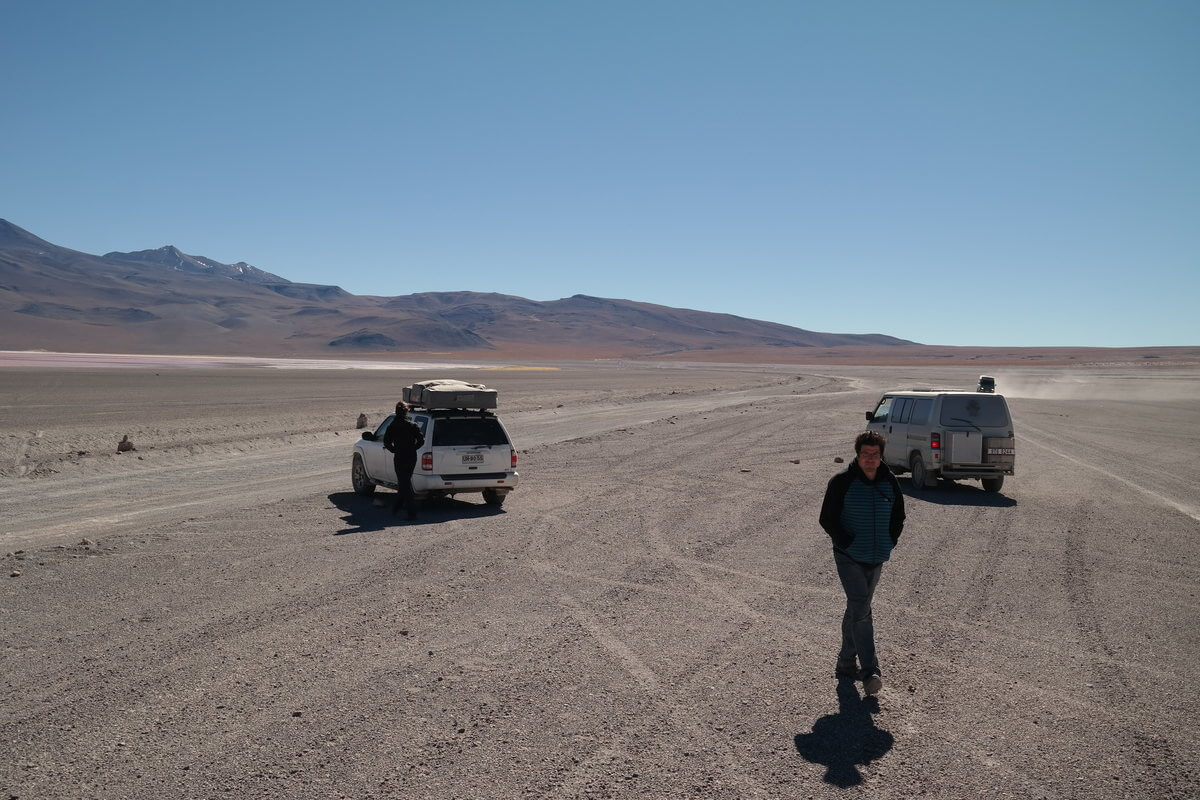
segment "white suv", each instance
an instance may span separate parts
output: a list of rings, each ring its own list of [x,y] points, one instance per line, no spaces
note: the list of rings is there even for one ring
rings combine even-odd
[[[415,496],[422,499],[466,493],[482,493],[484,501],[491,506],[501,506],[508,493],[517,487],[520,477],[517,471],[517,453],[503,424],[493,412],[449,409],[437,410],[414,409],[408,417],[419,426],[425,438],[410,480]],[[371,495],[377,486],[397,489],[393,454],[383,448],[384,433],[395,417],[390,414],[374,432],[368,431],[355,443],[352,459],[352,482],[355,492],[361,495]]]

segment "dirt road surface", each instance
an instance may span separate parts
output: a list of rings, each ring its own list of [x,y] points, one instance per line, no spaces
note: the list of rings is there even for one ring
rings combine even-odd
[[[815,522],[823,490],[882,388],[925,384],[970,388],[976,376],[966,370],[557,364],[558,370],[462,371],[501,390],[502,412],[520,450],[521,485],[500,511],[472,496],[428,505],[415,525],[391,517],[388,491],[371,500],[351,493],[348,466],[359,412],[377,422],[416,372],[240,369],[0,369],[0,676],[0,798],[314,798],[836,797],[1191,798],[1200,793],[1196,686],[1200,677],[1200,496],[1192,463],[1200,441],[1200,373],[1118,368],[997,375],[1017,418],[1018,472],[997,496],[968,481],[908,494],[908,527],[878,590],[874,608],[886,688],[874,699],[832,677],[842,600],[827,538]],[[123,434],[137,449],[115,453]]]

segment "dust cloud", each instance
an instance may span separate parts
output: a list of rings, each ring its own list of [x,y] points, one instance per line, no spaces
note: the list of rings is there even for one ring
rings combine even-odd
[[[1200,371],[1190,370],[1165,373],[1146,370],[1078,373],[1075,369],[1062,371],[1010,372],[996,371],[992,373],[996,380],[996,392],[1012,398],[1051,400],[1108,400],[1142,402],[1152,401],[1161,402],[1195,401],[1200,399]]]

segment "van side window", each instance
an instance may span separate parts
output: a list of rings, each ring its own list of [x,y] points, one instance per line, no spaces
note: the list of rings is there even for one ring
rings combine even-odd
[[[914,400],[910,421],[913,425],[924,425],[928,424],[932,405],[932,399],[928,398],[918,398]]]
[[[899,398],[892,414],[895,422],[900,423],[907,423],[909,420],[909,416],[914,401],[910,398]]]
[[[887,422],[894,399],[895,398],[889,396],[882,399],[873,414],[872,422]]]
[[[395,419],[395,414],[390,414],[382,422],[375,431],[375,437],[376,441],[382,441],[385,434],[391,423]]]
[[[422,416],[413,416],[411,418],[414,423],[417,424],[421,432],[422,436],[427,436],[428,430],[429,418]]]

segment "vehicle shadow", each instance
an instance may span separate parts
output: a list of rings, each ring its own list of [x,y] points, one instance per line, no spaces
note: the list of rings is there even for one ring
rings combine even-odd
[[[858,768],[882,757],[894,746],[894,737],[890,732],[876,727],[873,717],[880,709],[877,697],[861,696],[854,681],[843,679],[838,681],[837,692],[839,712],[821,717],[814,723],[811,733],[795,735],[794,742],[796,750],[806,761],[826,766],[825,782],[841,788],[847,788],[861,784],[864,779]]]
[[[362,496],[350,491],[328,494],[328,500],[345,514],[341,519],[348,525],[333,534],[342,535],[387,530],[399,527],[410,527],[441,523],[455,519],[488,517],[505,513],[502,508],[450,498],[442,498],[418,503],[418,518],[414,521],[407,520],[403,511],[396,515],[391,512],[395,494],[386,492],[370,496]]]
[[[1018,505],[1016,500],[1001,493],[987,492],[977,485],[939,480],[937,488],[914,489],[910,476],[907,480],[900,479],[901,488],[906,497],[931,503],[945,505],[991,507],[1012,507]]]

